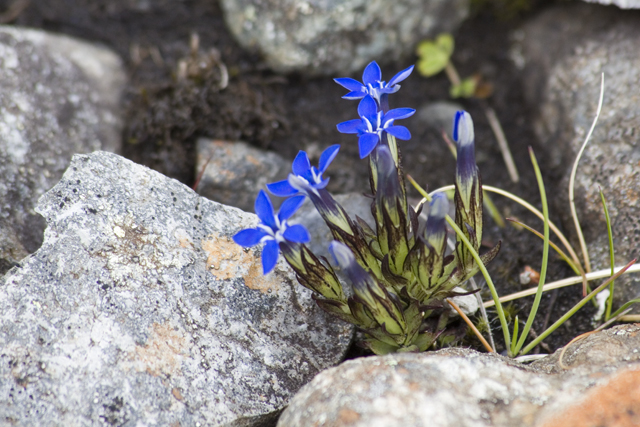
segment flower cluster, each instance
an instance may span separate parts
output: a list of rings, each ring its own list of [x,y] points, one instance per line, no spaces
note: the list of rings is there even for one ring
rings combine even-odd
[[[478,265],[458,234],[454,251],[447,251],[447,223],[450,202],[445,194],[437,194],[430,200],[426,224],[419,224],[420,211],[408,205],[403,171],[396,139],[406,140],[412,137],[407,127],[396,125],[395,121],[413,116],[415,110],[408,108],[389,109],[388,96],[400,90],[398,83],[410,76],[413,66],[401,71],[387,83],[381,80],[380,66],[373,62],[365,68],[362,83],[350,78],[341,78],[334,81],[351,91],[343,98],[360,100],[357,110],[360,118],[337,124],[338,132],[358,135],[360,158],[369,157],[373,226],[357,217],[354,221],[326,189],[329,179],[324,175],[340,149],[338,145],[329,146],[321,155],[318,166],[312,166],[307,153],[300,151],[293,162],[288,179],[268,184],[267,188],[273,195],[286,198],[277,215],[265,191],[259,191],[255,206],[260,223],[257,227],[240,231],[232,238],[244,248],[264,244],[261,257],[265,275],[274,269],[280,253],[295,272],[300,283],[315,293],[315,300],[322,309],[356,326],[366,334],[364,345],[378,354],[400,351],[423,351],[452,336],[445,299],[457,294],[454,289],[478,272]],[[461,111],[455,115],[453,136],[458,149],[454,197],[455,223],[477,252],[482,238],[482,188],[475,160],[473,123],[468,113]],[[336,264],[351,282],[352,294],[347,295],[332,265],[325,259],[316,257],[305,245],[310,239],[304,226],[287,222],[305,199],[309,199],[328,226],[334,240],[328,247]],[[492,260],[499,251],[499,245],[481,257],[483,264]]]

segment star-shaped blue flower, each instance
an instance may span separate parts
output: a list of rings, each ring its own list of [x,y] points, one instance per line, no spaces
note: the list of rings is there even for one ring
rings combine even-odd
[[[414,67],[412,66],[398,73],[387,83],[381,80],[381,70],[377,63],[373,60],[365,69],[363,73],[363,84],[352,78],[337,78],[333,80],[350,91],[350,92],[342,97],[344,99],[360,99],[368,95],[372,97],[380,104],[380,99],[383,94],[395,93],[400,89],[400,85],[396,84],[407,78],[411,73]]]
[[[380,141],[383,132],[387,132],[399,139],[404,140],[411,139],[411,135],[407,127],[394,125],[394,121],[412,116],[416,110],[409,108],[399,108],[388,111],[386,114],[379,110],[376,102],[370,95],[366,95],[359,104],[358,109],[358,113],[361,118],[347,121],[337,125],[338,132],[349,134],[358,134],[359,138],[359,150],[361,159],[367,157],[373,150]]]
[[[268,189],[274,195],[282,197],[286,197],[301,193],[308,195],[309,191],[317,193],[317,190],[325,188],[329,182],[329,178],[324,178],[323,174],[336,156],[340,148],[340,145],[333,145],[324,150],[320,157],[318,168],[311,166],[307,153],[301,150],[294,160],[292,166],[293,173],[289,175],[287,180],[280,181],[266,185]]]
[[[265,192],[261,189],[255,201],[255,211],[261,222],[256,228],[244,229],[233,236],[234,242],[243,247],[251,247],[261,243],[265,244],[262,255],[263,274],[268,274],[276,265],[279,253],[279,243],[287,241],[297,243],[307,243],[310,239],[309,232],[300,224],[290,225],[286,222],[298,209],[304,201],[304,196],[291,197],[283,202],[277,215],[274,212],[273,205]]]

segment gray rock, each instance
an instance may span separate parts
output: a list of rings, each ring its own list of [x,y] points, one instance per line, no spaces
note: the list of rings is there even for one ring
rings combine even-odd
[[[0,89],[0,201],[0,275],[4,273],[26,255],[36,250],[42,242],[45,223],[33,210],[36,201],[60,179],[74,153],[85,153],[100,149],[115,151],[120,149],[122,121],[120,110],[120,94],[125,84],[125,75],[120,59],[109,50],[67,37],[29,29],[0,26],[0,71],[2,78]]]
[[[201,180],[196,190],[199,194],[217,202],[231,206],[237,207],[245,211],[253,212],[255,199],[259,190],[266,188],[266,184],[286,178],[291,170],[291,162],[285,160],[276,153],[254,148],[243,142],[229,142],[202,138],[197,141],[197,153],[196,175],[201,173],[202,169],[209,161]],[[273,198],[274,205],[278,199]]]
[[[569,6],[552,8],[539,16],[524,28],[523,54],[526,59],[525,74],[525,93],[529,101],[540,113],[534,125],[538,136],[551,155],[541,161],[541,165],[561,167],[565,178],[555,199],[557,211],[569,213],[567,192],[570,169],[595,116],[600,90],[601,72],[605,73],[605,91],[602,112],[592,137],[581,159],[576,178],[575,197],[578,212],[585,234],[594,270],[609,267],[608,240],[604,215],[599,196],[599,188],[603,190],[612,219],[617,264],[623,265],[640,255],[640,204],[640,175],[637,170],[640,159],[638,132],[640,128],[640,57],[637,53],[640,45],[640,28],[637,17],[613,8],[577,3]],[[630,275],[616,281],[617,305],[640,294],[640,282]]]
[[[583,0],[591,3],[599,3],[605,5],[610,5],[612,4],[620,8],[625,9],[640,9],[640,0]]]
[[[257,225],[256,216],[202,198],[180,183],[111,153],[100,152],[75,156],[61,181],[39,201],[37,209],[48,222],[42,247],[5,275],[0,284],[0,424],[23,425],[197,425],[256,426],[271,423],[296,391],[322,369],[340,361],[350,341],[352,328],[322,313],[307,290],[297,284],[292,272],[282,259],[270,276],[261,276],[260,249],[244,250],[229,239],[237,230]]]
[[[362,70],[366,64],[373,60],[383,63],[406,57],[412,53],[416,43],[426,37],[432,37],[443,31],[452,32],[468,14],[468,0],[400,0],[392,2],[384,0],[274,0],[270,1],[252,0],[222,0],[221,5],[224,11],[227,25],[242,46],[262,53],[271,68],[280,72],[302,71],[308,74],[337,76]]]
[[[602,358],[588,370],[570,369],[555,375],[544,373],[542,367],[528,367],[494,354],[482,354],[466,349],[449,349],[431,353],[378,356],[351,360],[321,373],[295,396],[279,420],[278,427],[292,427],[318,425],[361,427],[427,426],[431,427],[534,426],[637,425],[638,417],[640,366],[637,349],[640,326],[632,325],[616,328],[601,334],[619,336],[617,342],[625,341],[625,352],[608,345],[609,358]],[[592,336],[577,344],[593,349],[599,346],[587,346],[586,341],[597,341],[599,336]],[[571,361],[575,353],[566,352],[565,361]]]

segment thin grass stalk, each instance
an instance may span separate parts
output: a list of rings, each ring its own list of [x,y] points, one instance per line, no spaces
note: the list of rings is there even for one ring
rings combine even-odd
[[[564,251],[561,249],[554,243],[551,240],[549,243],[552,248],[556,251],[563,261],[567,263],[577,275],[581,274],[578,268]],[[512,218],[507,218],[507,220],[520,226],[524,228],[537,236],[541,239],[545,239],[544,238],[543,234],[522,222],[516,219]]]
[[[574,162],[570,176],[569,187],[569,198],[571,213],[579,240],[583,256],[585,269],[587,273],[591,271],[590,259],[575,206],[574,197],[575,178],[579,162],[593,132],[599,117],[603,103],[604,89],[604,73],[601,74],[601,87],[599,100],[595,118]],[[586,282],[583,288],[583,295],[586,295]]]
[[[588,302],[594,298],[595,296],[609,285],[611,280],[615,280],[635,263],[636,259],[634,259],[620,270],[591,292],[579,302],[570,310],[557,321],[541,334],[521,351],[522,356],[534,348],[561,325],[572,316]]]
[[[575,276],[546,284],[544,287],[544,292],[581,283],[582,281],[582,277]],[[507,302],[535,294],[538,288],[536,287],[501,297],[499,302],[503,303]],[[589,273],[586,276],[588,281],[606,278],[611,276],[611,273],[609,269],[604,269]],[[633,273],[640,272],[640,264],[634,264],[625,273]],[[494,300],[483,302],[483,304],[487,309],[495,305]],[[618,271],[623,267],[616,267],[615,270]]]
[[[614,246],[613,242],[611,222],[609,213],[604,195],[600,187],[599,191],[604,212],[607,227],[609,248],[611,272],[613,276],[615,263]],[[612,281],[609,288],[610,293],[606,303],[605,321],[610,320],[613,301],[614,289],[614,285],[615,281]]]
[[[478,338],[487,350],[490,353],[495,351],[476,327],[467,316],[452,299],[445,300],[450,304],[452,308],[456,311],[467,324]]]
[[[496,306],[496,310],[502,327],[505,340],[505,347],[510,349],[510,336],[506,319],[502,306],[500,303],[498,294],[494,284],[485,266],[480,257],[462,231],[448,214],[445,218],[448,223],[460,238],[463,242],[476,262],[487,283]]]
[[[517,314],[515,317],[513,335],[511,344],[511,348],[509,350],[510,354],[513,356],[515,355],[516,347],[518,339],[519,325],[519,320]]]
[[[541,299],[548,266],[549,244],[549,237],[550,231],[548,206],[544,184],[540,170],[532,148],[530,146],[529,152],[539,188],[544,219],[544,237],[542,261],[538,286],[532,308],[526,322],[512,356],[517,355],[524,344],[532,325],[538,310]]]

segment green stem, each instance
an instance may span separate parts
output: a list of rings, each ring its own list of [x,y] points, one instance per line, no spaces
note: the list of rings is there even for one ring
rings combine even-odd
[[[611,222],[605,198],[601,188],[600,187],[599,191],[603,207],[607,227],[610,259],[611,273],[613,276],[614,272],[615,261],[614,250]],[[605,321],[608,321],[611,317],[611,313],[613,301],[614,289],[614,285],[615,281],[612,281],[609,289],[610,293],[607,301],[605,317]]]
[[[549,242],[549,215],[545,189],[540,170],[532,148],[529,148],[529,152],[539,188],[544,220],[544,238],[542,262],[538,286],[532,308],[526,322],[512,356],[516,356],[522,348],[532,326],[536,316],[542,296],[548,264]]]

